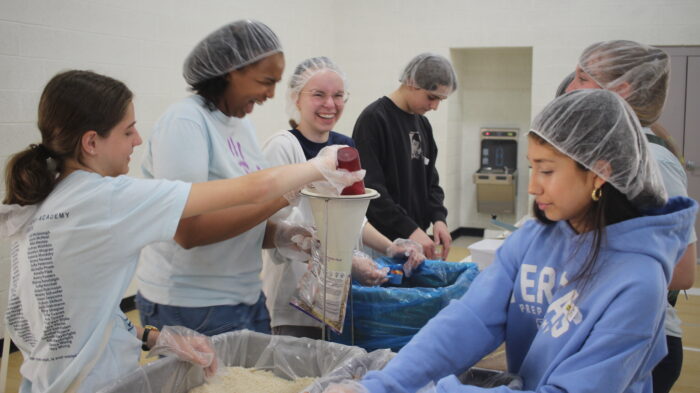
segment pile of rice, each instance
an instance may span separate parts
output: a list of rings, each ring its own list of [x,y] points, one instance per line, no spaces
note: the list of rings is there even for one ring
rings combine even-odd
[[[237,367],[226,367],[213,380],[193,389],[188,393],[294,393],[298,393],[313,382],[315,378],[309,377],[301,378],[290,381],[276,376],[270,371]]]

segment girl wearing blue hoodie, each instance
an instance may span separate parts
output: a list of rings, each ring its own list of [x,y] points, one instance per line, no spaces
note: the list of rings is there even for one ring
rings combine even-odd
[[[674,264],[685,250],[698,205],[686,197],[668,199],[638,120],[631,108],[617,94],[604,90],[582,90],[569,93],[554,100],[536,117],[529,135],[528,159],[533,167],[528,192],[535,197],[535,217],[510,236],[498,251],[495,262],[477,277],[468,291],[461,299],[453,301],[434,318],[382,370],[369,372],[360,383],[348,382],[329,387],[325,392],[417,392],[481,392],[487,389],[462,385],[456,377],[505,342],[507,350],[508,372],[521,376],[526,392],[568,392],[647,393],[652,391],[651,370],[666,354],[663,307]],[[487,390],[491,392],[511,392],[510,388],[503,386]]]

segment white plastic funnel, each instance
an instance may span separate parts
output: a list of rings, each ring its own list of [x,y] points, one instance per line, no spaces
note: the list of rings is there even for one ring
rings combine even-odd
[[[372,189],[365,188],[365,193],[360,195],[332,196],[321,194],[315,190],[307,188],[300,193],[308,200],[316,227],[316,237],[321,245],[312,252],[312,259],[309,263],[309,268],[299,282],[297,292],[289,303],[312,317],[324,323],[338,334],[342,333],[347,300],[350,289],[353,249],[358,243],[362,223],[370,200],[378,197],[379,193]],[[325,328],[321,337],[325,340]]]
[[[380,197],[375,189],[365,188],[366,193],[359,195],[348,195],[332,196],[320,194],[309,188],[305,188],[300,193],[307,198],[314,218],[317,238],[321,241],[320,252],[327,262],[327,269],[350,274],[351,270],[353,250],[358,243],[362,224],[370,200]]]

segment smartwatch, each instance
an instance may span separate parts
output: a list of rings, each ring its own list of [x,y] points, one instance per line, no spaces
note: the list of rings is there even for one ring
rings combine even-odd
[[[151,349],[150,348],[147,343],[148,343],[148,338],[150,331],[154,331],[158,332],[160,330],[154,326],[150,325],[146,325],[145,327],[144,325],[144,330],[142,336],[142,350],[144,351],[148,351]]]

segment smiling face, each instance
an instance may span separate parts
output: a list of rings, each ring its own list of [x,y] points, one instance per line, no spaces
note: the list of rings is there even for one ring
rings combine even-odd
[[[285,63],[283,53],[275,53],[255,63],[231,72],[225,76],[229,83],[217,107],[226,115],[242,118],[253,111],[255,103],[262,104],[266,99],[274,97],[275,89],[276,85],[281,79]]]
[[[431,110],[437,110],[438,107],[441,101],[445,100],[451,92],[451,87],[439,85],[437,89],[429,91],[427,90],[410,86],[406,86],[407,92],[404,97],[408,111],[414,114],[423,115]]]
[[[301,116],[299,124],[297,128],[304,133],[308,132],[317,135],[326,134],[332,130],[342,114],[345,104],[346,92],[343,80],[337,73],[331,70],[325,70],[317,73],[306,83],[299,95],[297,102],[297,107]]]
[[[530,136],[528,140],[528,159],[532,168],[528,190],[530,194],[534,196],[537,208],[543,212],[547,219],[554,221],[566,220],[579,234],[585,230],[585,217],[592,204],[591,194],[595,188],[601,187],[603,182],[594,172],[581,169],[575,161],[558,151],[550,145]]]
[[[128,173],[130,157],[133,152],[134,147],[139,145],[143,142],[135,125],[135,116],[133,103],[130,103],[123,118],[116,126],[111,129],[106,137],[97,136],[94,140],[94,149],[96,168],[92,168],[97,172],[104,176],[118,176]]]

